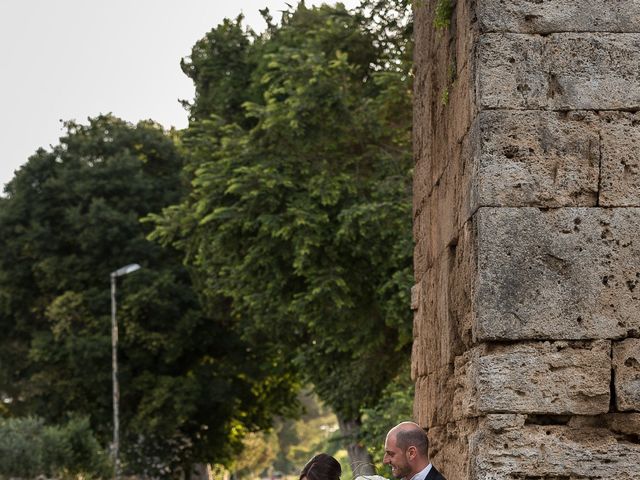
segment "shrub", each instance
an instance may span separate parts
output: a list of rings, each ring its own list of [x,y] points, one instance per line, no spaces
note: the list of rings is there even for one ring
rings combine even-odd
[[[110,476],[109,458],[90,429],[88,419],[84,418],[71,419],[65,426],[46,426],[41,418],[34,417],[0,419],[0,478],[10,477],[31,478],[41,475],[51,478],[72,478],[81,475],[85,478]]]

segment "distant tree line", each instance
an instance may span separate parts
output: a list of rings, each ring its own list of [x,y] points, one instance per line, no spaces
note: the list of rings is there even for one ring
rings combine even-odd
[[[36,474],[52,474],[53,470],[103,476],[112,429],[109,273],[133,261],[144,268],[119,280],[119,299],[122,456],[126,472],[166,478],[189,473],[194,463],[230,463],[237,454],[247,433],[268,430],[276,416],[294,417],[302,412],[296,397],[302,385],[312,385],[319,398],[336,413],[352,464],[367,474],[372,460],[364,440],[376,443],[392,412],[406,412],[410,383],[405,376],[412,340],[409,294],[412,276],[411,209],[411,20],[408,0],[366,0],[353,12],[338,6],[306,7],[303,3],[284,12],[278,23],[264,10],[268,28],[260,35],[243,26],[242,17],[226,21],[203,36],[180,66],[195,85],[195,99],[185,105],[190,116],[188,129],[167,132],[151,120],[132,125],[110,115],[100,115],[83,124],[66,122],[66,135],[50,150],[39,149],[17,173],[0,198],[0,416],[0,431],[18,432],[23,424],[39,438],[58,438],[56,454]],[[56,429],[85,434],[89,451],[80,451]],[[19,443],[0,442],[0,459]],[[26,475],[2,470],[0,475]]]

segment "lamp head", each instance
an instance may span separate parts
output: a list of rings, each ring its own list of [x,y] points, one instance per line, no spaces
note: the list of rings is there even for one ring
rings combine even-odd
[[[111,273],[112,278],[113,277],[117,277],[125,275],[133,272],[141,268],[140,264],[134,263],[133,263],[122,267],[115,271]]]

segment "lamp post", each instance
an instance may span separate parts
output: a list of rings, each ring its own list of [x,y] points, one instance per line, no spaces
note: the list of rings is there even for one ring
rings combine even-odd
[[[131,273],[141,268],[139,264],[134,263],[125,266],[110,273],[111,285],[111,309],[112,331],[112,370],[113,392],[113,419],[114,423],[113,444],[114,468],[114,479],[119,480],[119,470],[119,394],[117,353],[118,335],[118,327],[116,319],[116,278]]]

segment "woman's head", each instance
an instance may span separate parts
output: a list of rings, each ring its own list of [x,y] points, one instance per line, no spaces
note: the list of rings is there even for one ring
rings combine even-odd
[[[315,456],[305,465],[300,474],[300,480],[339,480],[341,473],[341,467],[338,461],[330,455],[322,453]]]

